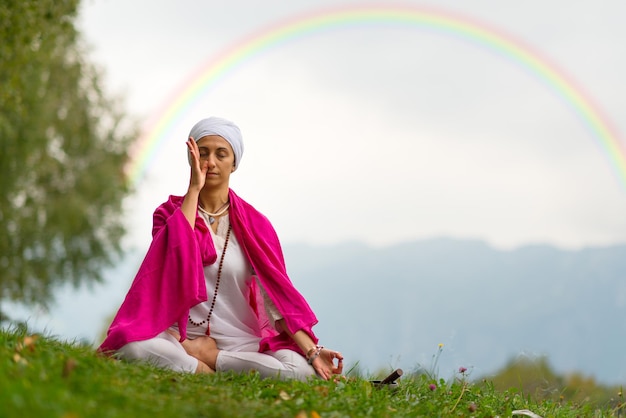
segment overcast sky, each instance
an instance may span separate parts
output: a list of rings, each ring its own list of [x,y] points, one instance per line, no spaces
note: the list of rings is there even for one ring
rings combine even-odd
[[[548,84],[519,63],[451,30],[435,30],[416,25],[382,24],[378,22],[320,30],[265,51],[232,70],[192,108],[170,136],[138,186],[139,194],[128,202],[131,245],[148,246],[152,210],[170,194],[184,194],[189,176],[184,141],[193,122],[210,115],[225,116],[240,125],[246,148],[240,169],[231,177],[231,187],[271,219],[283,242],[332,243],[356,239],[376,246],[440,236],[483,239],[500,249],[541,242],[569,248],[626,242],[626,184],[618,179],[599,138],[586,128],[580,115]],[[106,86],[112,94],[125,96],[127,110],[147,128],[198,71],[251,36],[320,11],[366,5],[359,1],[222,1],[86,0],[81,10],[80,26],[95,62],[104,69]],[[442,1],[435,2],[409,1],[400,5],[483,24],[523,41],[528,48],[565,71],[588,94],[616,128],[626,150],[626,85],[626,52],[620,44],[626,37],[626,3],[620,0],[598,2],[568,0],[509,2],[494,0]]]

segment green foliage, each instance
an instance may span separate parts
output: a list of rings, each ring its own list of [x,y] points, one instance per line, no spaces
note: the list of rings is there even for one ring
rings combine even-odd
[[[122,200],[130,191],[122,171],[127,158],[126,149],[134,128],[125,123],[115,104],[105,98],[100,88],[100,77],[95,67],[83,59],[80,38],[74,26],[79,0],[3,0],[0,4],[0,151],[0,253],[0,300],[9,299],[46,306],[53,287],[62,282],[77,283],[101,279],[100,271],[120,250],[119,244],[124,231],[121,221]]]
[[[262,380],[255,374],[218,373],[213,375],[188,375],[159,370],[146,365],[130,364],[99,356],[87,345],[59,341],[49,337],[29,335],[25,328],[0,331],[0,417],[21,417],[27,416],[48,417],[147,417],[162,416],[219,417],[402,417],[473,416],[478,417],[511,416],[516,410],[530,410],[543,417],[614,416],[622,409],[597,410],[588,404],[576,405],[548,400],[537,402],[513,390],[497,391],[491,384],[473,385],[461,371],[453,381],[435,380],[425,374],[401,379],[397,390],[375,388],[366,379],[349,377],[333,383],[315,379],[310,382]]]
[[[570,402],[576,404],[592,404],[601,407],[621,404],[623,395],[621,388],[604,386],[597,383],[594,378],[582,376],[578,373],[573,373],[563,376],[558,375],[553,371],[545,357],[531,358],[523,357],[511,361],[493,376],[488,377],[490,384],[497,390],[503,390],[514,388],[520,392],[538,401]]]

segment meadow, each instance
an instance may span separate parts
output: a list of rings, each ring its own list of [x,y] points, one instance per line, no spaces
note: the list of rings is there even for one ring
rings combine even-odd
[[[202,417],[499,417],[524,416],[559,417],[615,417],[623,414],[621,391],[612,404],[596,405],[591,402],[571,402],[564,400],[536,399],[515,388],[498,390],[488,381],[472,382],[463,368],[452,378],[447,381],[427,372],[402,375],[395,388],[373,386],[370,381],[381,376],[359,376],[353,369],[335,381],[312,380],[307,382],[260,379],[256,373],[244,374],[220,373],[209,375],[189,375],[160,370],[147,365],[129,364],[98,355],[91,346],[80,342],[62,341],[50,336],[30,334],[26,327],[15,326],[0,330],[0,417],[52,417],[67,418],[90,417],[156,417],[169,416]]]

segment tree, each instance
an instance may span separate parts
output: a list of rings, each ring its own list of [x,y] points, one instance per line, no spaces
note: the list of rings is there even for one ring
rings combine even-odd
[[[530,397],[536,401],[551,400],[556,402],[565,401],[576,403],[593,403],[603,408],[608,405],[621,404],[622,391],[620,387],[598,384],[592,376],[584,376],[578,372],[573,372],[563,375],[559,375],[554,372],[545,356],[535,358],[529,357],[521,357],[513,359],[493,376],[487,378],[496,390],[501,391],[513,390],[521,393],[526,397]],[[618,393],[620,399],[616,399]]]
[[[84,59],[85,50],[74,24],[80,0],[2,0],[0,6],[0,163],[0,299],[48,306],[54,287],[63,283],[82,284],[102,280],[101,270],[112,262],[121,251],[121,239],[125,231],[121,218],[123,198],[131,192],[123,172],[128,157],[126,150],[135,129],[117,109],[115,102],[105,97],[100,87],[100,75],[95,66]]]

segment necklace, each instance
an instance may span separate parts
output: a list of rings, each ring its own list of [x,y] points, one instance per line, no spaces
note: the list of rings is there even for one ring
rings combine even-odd
[[[221,277],[222,270],[224,259],[232,228],[233,227],[229,224],[222,253],[219,262],[217,275],[215,289],[209,312],[206,318],[200,322],[196,322],[192,319],[190,313],[188,317],[190,323],[195,326],[200,326],[206,323],[207,325],[207,329],[206,334],[210,335],[209,323],[215,304]]]
[[[198,208],[198,209],[209,217],[209,224],[212,224],[211,225],[215,222],[215,218],[216,218],[224,214],[229,208],[229,201],[228,201],[218,209],[216,213],[212,213],[205,210],[199,203]]]

